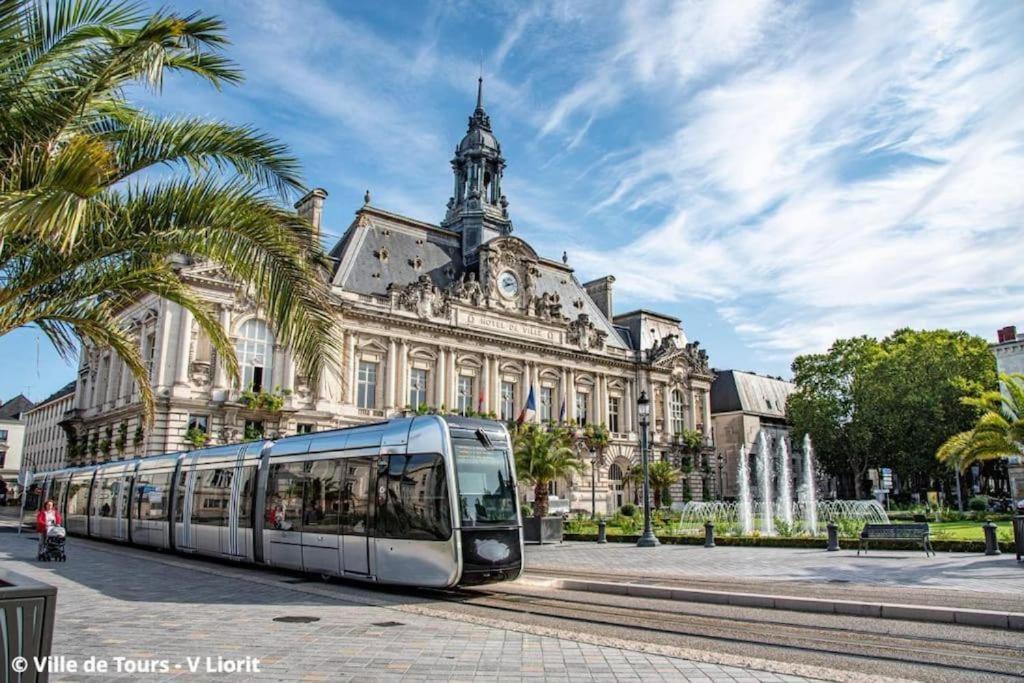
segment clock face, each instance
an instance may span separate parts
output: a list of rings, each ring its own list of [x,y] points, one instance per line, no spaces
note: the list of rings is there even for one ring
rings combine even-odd
[[[519,284],[518,279],[515,274],[510,271],[503,271],[498,278],[498,287],[500,292],[505,296],[510,298],[516,296],[519,290]]]

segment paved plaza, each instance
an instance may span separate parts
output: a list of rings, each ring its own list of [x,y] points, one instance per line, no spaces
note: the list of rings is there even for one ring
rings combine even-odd
[[[34,535],[17,536],[9,527],[0,531],[0,558],[9,569],[58,586],[57,621],[53,653],[80,661],[92,656],[110,661],[115,657],[170,660],[171,672],[148,679],[188,676],[187,657],[260,658],[260,674],[199,676],[212,680],[522,680],[675,680],[772,681],[801,679],[742,669],[419,614],[429,601],[393,593],[382,593],[344,584],[307,581],[292,575],[187,559],[74,538],[69,541],[69,561],[65,564],[41,564],[32,560],[35,550]],[[317,616],[314,623],[282,623],[275,618]],[[55,675],[52,680],[79,680],[81,675]]]
[[[919,551],[893,551],[873,550],[858,557],[855,549],[832,552],[817,549],[761,548],[722,546],[711,549],[690,545],[665,545],[651,549],[642,549],[627,543],[607,543],[566,542],[527,548],[527,571],[555,571],[570,574],[600,575],[609,579],[710,582],[743,590],[756,588],[757,592],[792,592],[790,584],[801,589],[813,584],[815,592],[829,593],[836,597],[864,597],[869,594],[888,601],[958,604],[986,609],[1024,612],[1024,565],[1017,563],[1012,553],[989,557],[974,553],[942,553],[929,558]]]

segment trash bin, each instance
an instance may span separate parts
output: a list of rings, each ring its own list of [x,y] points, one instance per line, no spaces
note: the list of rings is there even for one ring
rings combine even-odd
[[[1024,516],[1015,516],[1013,519],[1013,527],[1015,550],[1016,558],[1019,563],[1022,559],[1024,555]]]
[[[0,617],[7,627],[0,630],[0,648],[5,656],[3,673],[11,672],[13,659],[23,657],[30,662],[35,658],[45,658],[51,655],[57,588],[5,569],[0,569]],[[44,683],[49,680],[47,672],[37,672],[31,664],[18,680],[22,683]]]

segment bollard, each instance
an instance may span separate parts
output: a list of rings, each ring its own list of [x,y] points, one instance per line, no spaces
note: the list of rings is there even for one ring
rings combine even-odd
[[[602,544],[607,543],[606,536],[606,524],[605,520],[601,519],[598,522],[597,543]]]
[[[993,522],[990,521],[982,525],[985,538],[985,550],[984,554],[987,556],[1001,554],[998,544],[997,537],[997,525]]]
[[[704,548],[715,548],[714,533],[714,524],[709,520],[704,524],[705,530],[705,539]]]
[[[838,526],[831,522],[827,524],[828,542],[826,551],[839,551],[840,549],[838,538]]]

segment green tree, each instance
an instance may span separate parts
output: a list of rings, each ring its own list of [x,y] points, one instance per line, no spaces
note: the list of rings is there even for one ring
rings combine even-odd
[[[553,481],[583,470],[583,463],[576,457],[576,453],[572,446],[571,434],[568,430],[550,429],[530,423],[517,424],[513,432],[513,445],[517,474],[520,480],[534,486],[535,499],[534,504],[534,517],[544,517],[548,510],[548,484]]]
[[[1024,456],[1024,374],[999,375],[1004,391],[986,391],[977,396],[967,396],[962,399],[963,404],[983,412],[971,429],[953,435],[937,449],[936,458],[948,466],[964,470],[974,463],[1014,456]]]
[[[864,370],[881,352],[877,341],[866,336],[834,341],[827,353],[798,356],[792,365],[796,390],[787,400],[787,413],[797,440],[809,433],[814,443],[816,456],[824,470],[835,476],[851,478],[855,497],[862,498],[862,482],[868,468],[877,463],[877,443],[863,411]]]
[[[668,460],[660,460],[649,464],[649,474],[650,484],[652,491],[654,505],[656,509],[660,509],[663,495],[665,491],[678,481],[682,477],[682,472],[674,467]]]
[[[140,350],[118,318],[124,308],[149,293],[188,308],[237,377],[234,349],[212,313],[175,274],[184,260],[208,259],[218,263],[264,307],[281,341],[291,346],[306,375],[316,377],[334,344],[327,284],[321,272],[328,265],[312,225],[281,204],[302,189],[297,164],[281,144],[251,128],[190,117],[150,115],[125,95],[135,85],[159,92],[166,73],[191,75],[218,87],[241,81],[240,71],[219,52],[226,41],[221,21],[197,14],[185,16],[162,10],[146,17],[136,5],[99,0],[0,0],[0,336],[25,325],[39,328],[63,356],[71,356],[84,341],[111,348],[124,361],[137,382],[147,416],[152,416],[153,396]],[[140,176],[159,166],[161,175]]]
[[[881,341],[881,351],[863,373],[863,400],[860,406],[878,444],[879,454],[885,461],[878,464],[894,467],[904,483],[917,488],[929,487],[936,479],[945,478],[950,471],[936,460],[935,453],[950,436],[971,428],[979,414],[979,406],[961,401],[962,396],[976,396],[997,387],[995,360],[984,339],[960,331],[938,330],[920,331],[901,329]]]

